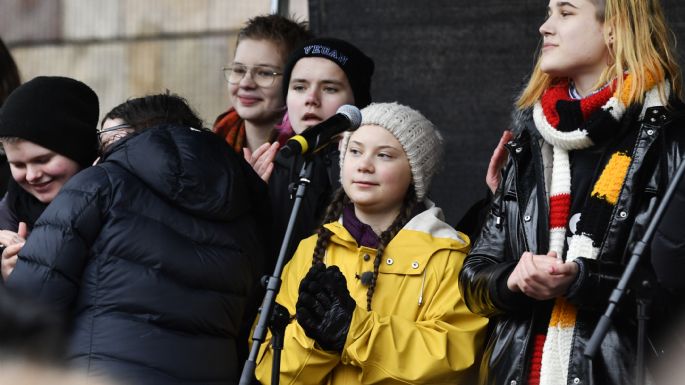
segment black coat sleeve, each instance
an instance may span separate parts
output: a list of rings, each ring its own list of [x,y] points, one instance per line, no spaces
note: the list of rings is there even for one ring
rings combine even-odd
[[[514,182],[512,173],[507,173],[508,177],[503,182],[505,187],[499,189],[493,198],[483,226],[469,254],[466,258],[459,277],[460,288],[469,309],[476,314],[488,317],[506,313],[528,313],[532,311],[535,300],[521,293],[516,293],[509,290],[506,284],[507,280],[517,263],[520,256],[517,250],[511,250],[509,246],[510,228],[503,222],[516,221],[518,217],[518,211],[515,200],[507,200],[501,191],[508,191]]]
[[[10,290],[52,306],[57,310],[66,311],[71,307],[78,292],[83,271],[89,260],[90,249],[99,232],[102,220],[101,209],[106,204],[107,176],[104,170],[98,167],[91,167],[71,178],[53,201],[42,214],[19,254],[17,265],[7,281],[7,285]]]
[[[685,281],[683,278],[685,271],[685,178],[680,182],[673,196],[669,206],[655,232],[651,245],[651,261],[658,280],[664,288],[673,289],[685,289]]]

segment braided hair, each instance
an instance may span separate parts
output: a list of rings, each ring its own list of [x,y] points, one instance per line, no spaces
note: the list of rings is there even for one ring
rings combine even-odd
[[[399,214],[388,228],[379,235],[380,240],[376,255],[373,264],[373,276],[367,290],[367,310],[371,312],[371,304],[373,295],[376,287],[379,270],[385,248],[395,236],[406,224],[412,217],[418,201],[413,185],[411,185],[405,195],[402,207]],[[339,218],[345,206],[351,202],[341,187],[336,193],[334,198],[329,206],[322,224],[317,231],[318,237],[314,251],[312,264],[323,262],[324,255],[330,239],[332,232],[323,225]]]
[[[335,193],[332,201],[328,207],[321,225],[317,230],[318,238],[314,250],[312,265],[319,263],[323,263],[323,260],[328,243],[332,234],[331,231],[324,227],[324,225],[339,218],[342,213],[345,206],[350,203],[350,200],[345,193],[341,186]]]

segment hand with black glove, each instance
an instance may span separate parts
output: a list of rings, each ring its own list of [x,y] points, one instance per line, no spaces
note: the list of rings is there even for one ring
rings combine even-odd
[[[299,296],[296,306],[296,318],[307,336],[315,340],[323,350],[341,352],[345,343],[356,304],[348,291],[346,279],[337,266],[326,267],[321,263],[316,263],[310,270],[300,284],[299,291]]]
[[[282,350],[285,331],[286,327],[295,317],[291,317],[287,309],[277,302],[274,302],[269,324],[269,328],[272,334],[272,339],[271,343],[273,349]]]

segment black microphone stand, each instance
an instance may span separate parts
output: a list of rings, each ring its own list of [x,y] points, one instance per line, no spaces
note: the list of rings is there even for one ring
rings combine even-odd
[[[250,353],[244,365],[239,384],[244,385],[250,385],[254,376],[256,365],[256,359],[261,346],[265,339],[267,327],[271,328],[272,334],[273,363],[272,368],[272,385],[278,385],[280,370],[280,354],[283,347],[284,332],[290,318],[289,314],[277,316],[273,324],[269,325],[276,297],[282,284],[281,276],[285,261],[286,253],[292,237],[293,230],[303,198],[309,185],[313,167],[313,161],[305,155],[303,164],[299,177],[295,198],[284,237],[282,241],[277,261],[272,276],[266,277],[266,292],[264,297],[256,326],[253,333]]]
[[[679,166],[643,236],[634,246],[632,254],[618,283],[609,298],[609,304],[605,312],[601,317],[594,331],[585,348],[584,354],[592,369],[592,360],[608,331],[613,314],[622,298],[644,252],[649,244],[658,225],[665,212],[678,185],[685,171],[685,161],[681,161]],[[636,380],[638,384],[645,384],[645,366],[644,350],[646,335],[646,322],[649,318],[649,306],[651,302],[649,290],[653,283],[646,279],[638,283],[637,296],[637,314],[638,326],[636,368]],[[590,384],[592,384],[592,370],[590,370]]]

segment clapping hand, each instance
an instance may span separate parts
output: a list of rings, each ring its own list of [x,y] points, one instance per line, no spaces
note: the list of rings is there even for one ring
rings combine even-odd
[[[2,250],[1,263],[1,272],[3,280],[6,280],[12,272],[16,265],[18,257],[17,258],[18,253],[24,245],[28,232],[26,223],[20,222],[16,233],[8,230],[0,230],[0,246]]]
[[[316,263],[309,271],[300,284],[299,291],[299,296],[296,306],[297,319],[307,336],[315,340],[322,349],[330,351],[342,352],[356,305],[347,288],[346,279],[337,266],[325,267],[324,263]]]

